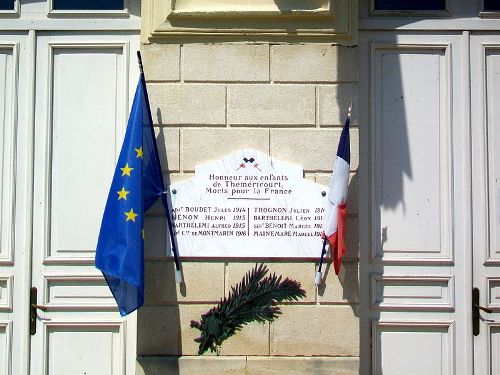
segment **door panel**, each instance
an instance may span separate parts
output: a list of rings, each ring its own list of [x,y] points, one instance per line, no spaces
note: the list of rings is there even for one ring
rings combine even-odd
[[[373,332],[376,339],[375,351],[379,356],[376,360],[379,365],[378,373],[389,374],[420,374],[424,375],[435,374],[453,374],[454,359],[453,340],[453,326],[449,324],[436,323],[432,324],[426,323],[419,324],[409,323],[382,323],[374,324]],[[408,350],[408,348],[418,348],[418,350]]]
[[[106,182],[114,171],[115,156],[119,141],[117,131],[121,130],[126,121],[125,114],[126,93],[124,87],[128,86],[128,78],[125,76],[128,48],[125,44],[118,48],[112,44],[96,46],[68,45],[61,46],[49,42],[48,47],[52,62],[47,79],[52,90],[51,112],[48,116],[49,121],[47,125],[50,150],[46,150],[47,163],[50,167],[46,176],[49,187],[47,194],[51,198],[46,207],[50,215],[50,231],[48,240],[47,259],[52,262],[65,261],[93,261],[95,244],[101,220],[96,213],[102,213],[107,195]]]
[[[474,365],[476,374],[500,374],[500,267],[500,113],[498,103],[500,95],[500,35],[488,34],[472,34],[471,39],[471,95],[473,184],[472,190],[474,213],[474,230],[473,284],[480,289],[480,305],[493,309],[493,313],[481,312],[480,331],[479,335],[474,337]]]
[[[17,71],[18,45],[15,43],[8,45],[0,45],[0,149],[0,179],[3,183],[0,186],[0,262],[10,264],[13,260],[13,227],[14,182],[15,137],[14,137],[17,119]]]
[[[124,133],[132,94],[129,89],[134,87],[138,69],[133,65],[129,75],[129,65],[138,47],[138,35],[84,34],[73,35],[52,33],[37,37],[36,125],[35,133],[33,263],[32,285],[38,288],[38,303],[46,306],[47,312],[39,311],[40,318],[37,322],[37,332],[32,338],[31,374],[64,374],[75,373],[116,374],[135,373],[135,315],[121,319],[113,299],[102,276],[94,267],[95,246],[108,188]]]
[[[372,44],[374,105],[374,166],[375,220],[375,230],[382,229],[374,237],[378,242],[373,260],[418,262],[438,259],[451,262],[450,191],[451,170],[450,149],[450,128],[447,103],[439,99],[450,97],[449,75],[451,71],[449,46],[409,45],[395,45]]]
[[[125,323],[92,323],[88,321],[82,322],[44,322],[44,334],[45,340],[44,345],[47,350],[47,356],[45,364],[46,373],[51,374],[107,374],[112,375],[125,374],[125,353],[124,349],[125,343]]]

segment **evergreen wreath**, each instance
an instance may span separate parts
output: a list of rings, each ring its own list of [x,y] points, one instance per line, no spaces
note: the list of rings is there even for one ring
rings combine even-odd
[[[233,335],[249,322],[256,321],[263,323],[267,321],[271,322],[281,314],[280,308],[276,304],[283,301],[296,301],[306,295],[299,282],[286,278],[282,281],[282,276],[278,276],[274,273],[264,278],[269,271],[264,264],[256,265],[254,269],[247,272],[240,283],[232,287],[228,297],[221,300],[217,305],[201,316],[201,322],[191,321],[191,327],[201,331],[200,337],[196,338],[195,342],[199,343],[199,356],[209,349],[213,352],[217,350],[224,340]]]

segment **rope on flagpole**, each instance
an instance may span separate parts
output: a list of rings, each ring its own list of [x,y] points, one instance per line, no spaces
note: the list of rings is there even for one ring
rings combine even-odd
[[[178,254],[177,243],[171,217],[170,216],[170,211],[168,201],[168,192],[164,190],[161,194],[161,200],[164,207],[167,220],[168,231],[169,233],[172,247],[172,251],[174,256],[175,270],[175,279],[176,283],[183,283],[183,278]],[[145,98],[149,122],[152,124],[153,123],[145,79],[141,55],[140,51],[137,51],[138,62],[140,71],[141,78],[141,82],[145,93]],[[153,145],[156,149],[156,140]]]

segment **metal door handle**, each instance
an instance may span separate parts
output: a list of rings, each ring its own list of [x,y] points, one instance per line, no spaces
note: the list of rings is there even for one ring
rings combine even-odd
[[[37,310],[38,309],[42,311],[47,311],[47,307],[42,305],[38,305],[37,302],[37,289],[36,287],[32,287],[30,291],[30,334],[32,335],[36,334],[36,321],[38,317]]]
[[[481,310],[487,313],[491,313],[494,311],[490,308],[484,307],[479,305],[480,297],[480,292],[478,287],[474,287],[472,291],[472,311],[473,335],[475,336],[479,335],[480,331],[480,322],[479,324],[481,318],[480,314],[480,310]]]
[[[479,305],[477,304],[473,304],[474,308],[481,310],[487,313],[491,313],[494,311],[490,308],[487,308]]]
[[[38,309],[43,311],[47,311],[47,307],[42,305],[32,304],[31,303],[31,308],[34,309]]]

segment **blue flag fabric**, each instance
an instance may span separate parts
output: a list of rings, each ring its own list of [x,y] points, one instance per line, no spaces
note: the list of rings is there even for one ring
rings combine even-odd
[[[341,135],[341,138],[340,138],[337,152],[337,156],[341,158],[347,162],[347,164],[350,164],[350,137],[349,133],[350,117],[348,117],[345,122]]]
[[[161,172],[161,168],[152,124],[144,78],[142,73],[135,94],[124,140],[115,171],[104,212],[97,246],[95,259],[96,267],[101,270],[117,303],[121,315],[124,316],[140,307],[144,302],[144,247],[143,243],[144,233],[143,229],[144,219],[144,214],[165,191]]]

